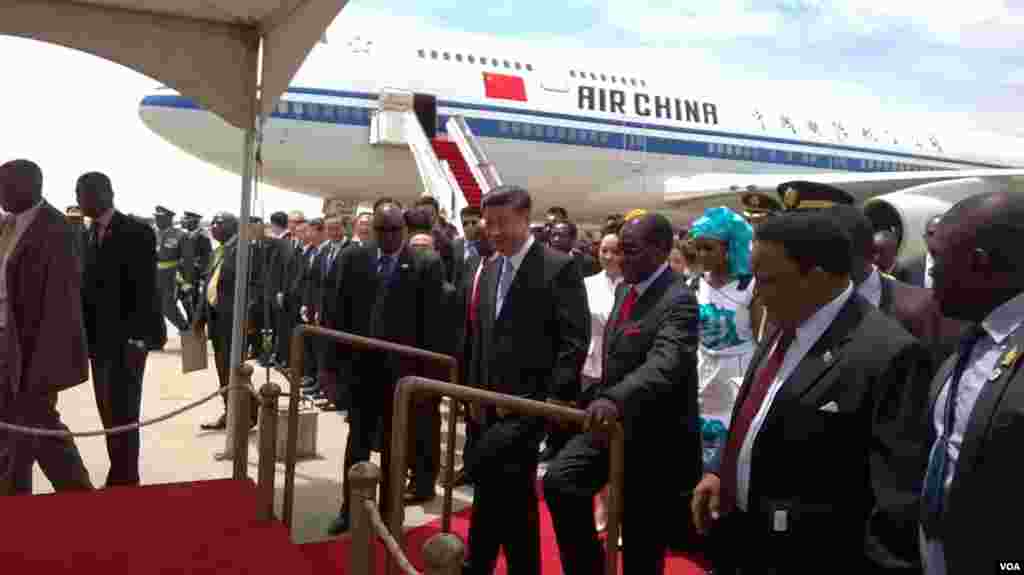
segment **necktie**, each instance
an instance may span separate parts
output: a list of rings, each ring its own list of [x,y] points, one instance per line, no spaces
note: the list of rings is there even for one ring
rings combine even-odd
[[[379,260],[378,271],[378,276],[385,278],[389,278],[391,270],[391,261],[392,257],[389,255],[382,255]]]
[[[759,411],[780,369],[787,350],[795,338],[795,331],[785,331],[780,334],[774,350],[765,362],[761,365],[751,386],[732,423],[722,458],[720,472],[722,495],[721,503],[724,511],[735,509],[737,489],[737,470],[739,454],[747,434],[756,415]]]
[[[102,222],[96,221],[93,227],[93,244],[97,247],[101,245],[105,227]]]
[[[14,214],[6,214],[0,221],[0,256],[5,254],[12,241],[16,227],[16,220]]]
[[[479,305],[479,280],[486,263],[486,260],[482,259],[478,265],[473,282],[470,305],[468,312],[469,319],[472,327],[476,325]]]
[[[922,526],[929,539],[937,537],[937,528],[943,512],[944,488],[945,479],[948,471],[948,448],[950,437],[954,430],[957,394],[960,380],[969,362],[972,350],[980,338],[987,334],[980,325],[973,325],[961,338],[956,362],[949,383],[945,405],[941,406],[945,411],[943,433],[932,447],[926,472],[924,490],[922,498]],[[936,409],[941,407],[936,404]]]
[[[634,286],[630,286],[626,295],[619,309],[619,312],[616,317],[615,322],[616,327],[624,322],[629,320],[634,306],[637,299],[637,291]]]
[[[210,306],[216,306],[218,298],[218,289],[220,274],[224,256],[224,245],[222,244],[216,248],[214,256],[214,262],[212,267],[213,271],[207,287],[207,300]]]
[[[510,286],[514,278],[514,274],[509,257],[501,256],[499,264],[500,266],[498,291],[496,299],[496,318],[499,316]]]

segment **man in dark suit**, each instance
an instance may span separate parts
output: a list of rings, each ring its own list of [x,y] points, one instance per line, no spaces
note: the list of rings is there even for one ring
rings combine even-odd
[[[960,322],[942,316],[931,290],[906,284],[887,274],[883,273],[872,263],[877,255],[877,249],[872,232],[871,222],[861,210],[855,207],[842,205],[830,210],[851,239],[853,258],[851,266],[851,278],[855,285],[857,293],[884,313],[900,322],[903,327],[929,349],[933,358],[933,367],[937,368],[954,350],[958,339],[965,326]]]
[[[822,565],[837,565],[856,573],[920,573],[915,524],[926,451],[925,415],[931,363],[927,350],[899,325],[855,293],[850,277],[852,253],[849,239],[829,212],[779,214],[760,224],[755,237],[752,266],[760,295],[779,326],[755,352],[735,404],[725,448],[710,463],[693,496],[692,509],[696,526],[703,532],[712,527],[711,553],[718,573],[802,573],[819,571]]]
[[[698,433],[697,376],[698,309],[696,299],[681,277],[667,266],[673,243],[672,225],[663,215],[647,214],[626,223],[621,230],[624,281],[617,291],[610,324],[606,331],[604,368],[601,382],[587,389],[579,403],[587,407],[587,429],[574,435],[550,463],[544,481],[545,498],[552,515],[562,561],[571,573],[604,573],[604,555],[594,525],[593,498],[608,480],[609,458],[605,423],[621,420],[625,429],[626,481],[624,498],[632,512],[628,543],[625,548],[624,570],[629,573],[663,573],[665,548],[675,526],[676,510],[668,503],[696,484],[701,474],[701,445]],[[666,437],[672,437],[675,471],[671,473],[651,464]]]
[[[574,222],[566,221],[557,221],[551,225],[549,235],[549,245],[554,249],[571,255],[579,268],[583,277],[588,277],[601,271],[600,265],[594,257],[582,251],[577,248],[578,236],[578,229]]]
[[[527,190],[516,186],[499,186],[481,200],[488,233],[497,253],[480,277],[478,310],[479,330],[474,331],[468,368],[481,388],[531,399],[569,403],[576,400],[580,389],[580,373],[590,339],[590,319],[583,279],[571,257],[539,244],[530,233],[529,220],[532,201]],[[464,573],[491,574],[500,548],[504,546],[510,574],[534,574],[540,572],[540,546],[538,504],[536,490],[537,451],[545,428],[543,419],[490,409],[472,409],[481,417],[482,433],[464,459],[466,470],[474,478],[474,501],[469,537],[469,563]]]
[[[474,206],[467,206],[461,209],[460,215],[463,232],[463,237],[455,239],[452,243],[454,270],[452,277],[452,283],[457,286],[464,281],[463,274],[467,269],[466,263],[470,257],[479,255],[479,242],[484,234],[480,222],[482,215],[480,209]]]
[[[209,238],[199,227],[201,216],[195,212],[185,211],[183,215],[182,225],[185,235],[182,239],[180,276],[179,283],[183,292],[182,297],[186,312],[187,318],[190,324],[194,321],[196,309],[200,303],[199,297],[210,263],[212,252],[212,244]]]
[[[443,264],[435,253],[411,249],[407,244],[405,222],[400,208],[388,205],[377,210],[372,224],[377,241],[369,245],[355,246],[342,252],[339,264],[340,284],[338,295],[338,330],[443,353],[452,343],[436,335],[434,328],[443,321],[441,305],[444,276]],[[437,375],[419,362],[379,352],[356,352],[339,345],[336,350],[339,380],[349,381],[351,394],[350,427],[346,449],[343,479],[344,501],[341,511],[328,530],[333,536],[348,529],[350,492],[347,471],[356,463],[368,460],[379,425],[390,430],[395,384],[399,378],[409,375]],[[436,477],[436,471],[424,469],[420,477]],[[381,466],[388,469],[389,461],[383,461]],[[433,491],[433,479],[428,487]]]
[[[219,388],[231,384],[230,358],[233,333],[233,327],[239,221],[233,214],[223,212],[214,216],[210,228],[211,235],[219,244],[214,253],[202,300],[193,329],[199,331],[208,328],[209,338],[213,344]],[[222,394],[224,410],[216,420],[201,425],[202,430],[224,430],[227,425],[227,412],[228,394]],[[256,424],[257,412],[254,398],[250,410],[251,427]]]
[[[1016,190],[983,193],[958,202],[943,218],[935,233],[933,278],[935,295],[944,313],[970,324],[958,352],[943,365],[933,383],[928,403],[928,426],[931,449],[922,502],[922,544],[927,575],[964,574],[997,572],[997,562],[1024,563],[1024,550],[1019,529],[1003,521],[1024,516],[1019,467],[1021,448],[1024,443],[1024,375],[1020,370],[1024,348],[1024,270],[1018,250],[1024,239],[1024,187],[1018,183]]]
[[[288,215],[283,212],[275,212],[270,217],[272,229],[272,236],[268,243],[267,256],[267,280],[265,284],[265,296],[270,301],[271,314],[274,319],[274,348],[275,352],[274,363],[279,366],[287,366],[289,358],[291,334],[297,319],[297,311],[289,300],[293,280],[298,274],[297,264],[299,260],[294,238],[288,227]]]
[[[77,200],[84,214],[93,220],[84,273],[82,293],[85,324],[90,353],[95,396],[103,425],[107,428],[138,423],[140,417],[143,377],[148,350],[163,344],[159,341],[164,322],[156,289],[156,235],[151,227],[114,209],[111,180],[104,174],[92,172],[79,177],[76,188]],[[105,437],[111,463],[106,486],[139,485],[140,434],[138,429]]]

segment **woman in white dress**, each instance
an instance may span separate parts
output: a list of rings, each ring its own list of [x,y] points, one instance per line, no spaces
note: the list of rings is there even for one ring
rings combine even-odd
[[[754,326],[759,326],[764,310],[754,302],[754,282],[750,266],[750,256],[753,230],[742,216],[725,207],[707,209],[705,214],[693,224],[691,233],[699,262],[703,272],[696,287],[700,318],[700,338],[698,371],[699,379],[698,396],[702,414],[707,418],[719,419],[727,425],[739,385],[755,350]]]

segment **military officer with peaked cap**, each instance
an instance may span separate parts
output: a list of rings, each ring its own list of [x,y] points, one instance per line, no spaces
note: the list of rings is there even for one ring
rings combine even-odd
[[[792,181],[783,183],[778,186],[777,192],[786,211],[801,211],[830,208],[836,205],[855,205],[855,199],[848,193],[836,187],[826,184],[807,181]]]
[[[212,253],[212,243],[208,236],[199,229],[201,215],[190,211],[184,211],[182,219],[182,224],[185,234],[182,240],[181,261],[181,267],[178,274],[178,284],[183,293],[182,298],[190,325],[195,317],[195,309],[198,304],[197,298],[205,281]]]
[[[180,265],[182,246],[182,241],[186,235],[184,231],[173,226],[174,212],[162,206],[156,206],[154,214],[157,231],[157,286],[164,316],[180,331],[185,331],[189,330],[189,324],[177,306],[177,278]]]
[[[755,223],[772,214],[780,212],[784,209],[781,202],[771,195],[760,192],[747,192],[742,195],[740,200],[743,211],[743,216],[751,223]]]

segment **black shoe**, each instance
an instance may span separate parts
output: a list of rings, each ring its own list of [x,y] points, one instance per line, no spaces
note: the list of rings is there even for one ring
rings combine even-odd
[[[328,534],[332,536],[336,536],[348,531],[350,527],[349,522],[349,514],[347,509],[342,509],[337,517],[332,522],[328,528]]]
[[[204,423],[200,426],[202,430],[212,431],[213,430],[222,430],[226,429],[227,419],[227,413],[223,414],[217,419],[212,422]]]

